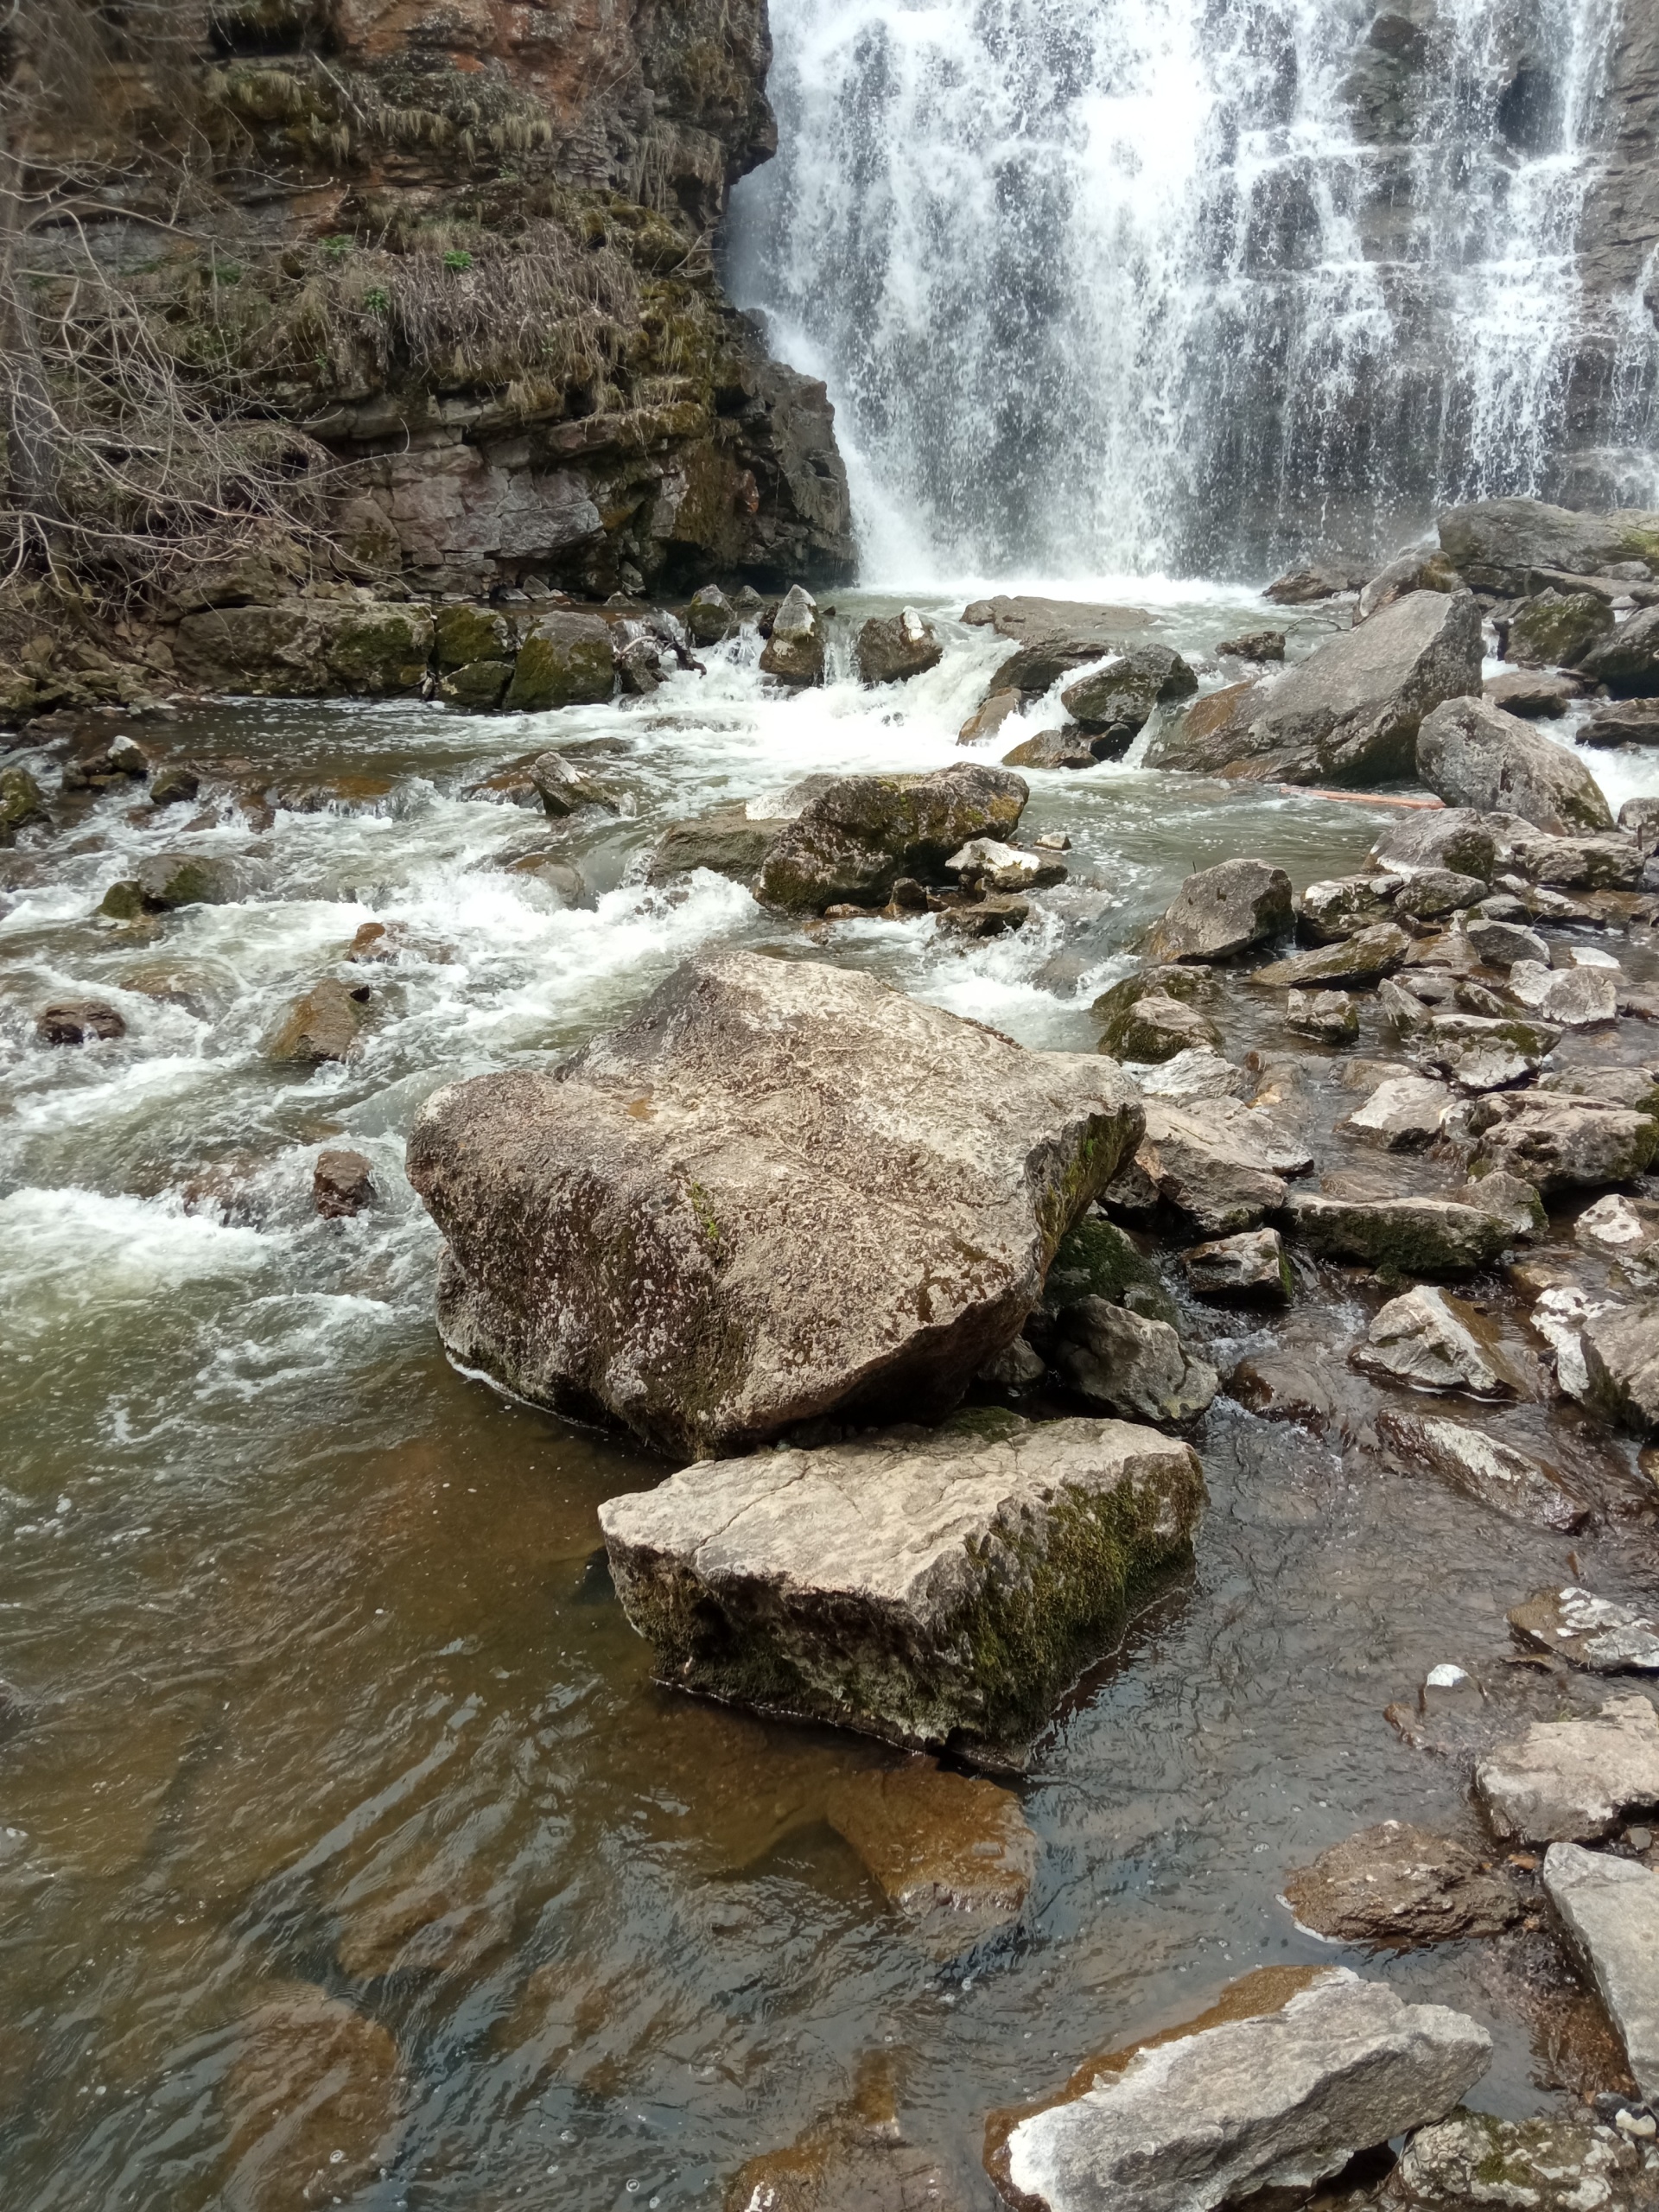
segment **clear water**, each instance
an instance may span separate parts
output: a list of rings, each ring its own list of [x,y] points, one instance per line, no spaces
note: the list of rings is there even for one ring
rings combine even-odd
[[[384,2164],[342,2192],[359,2209],[717,2205],[745,2158],[791,2141],[876,2053],[895,2061],[906,2133],[942,2163],[963,2206],[992,2202],[976,2155],[986,2111],[1060,2082],[1082,2053],[1198,2010],[1223,1980],[1262,1961],[1361,1956],[1300,1934],[1276,1898],[1286,1872],[1366,1820],[1465,1818],[1462,1770],[1400,1743],[1381,1711],[1446,1658],[1503,1675],[1505,1606],[1567,1572],[1569,1541],[1510,1527],[1336,1436],[1322,1442],[1218,1405],[1199,1435],[1211,1497],[1195,1573],[1067,1703],[1022,1794],[1043,1852],[1029,1922],[1014,1942],[944,1968],[913,1948],[822,1813],[831,1783],[892,1756],[862,1741],[766,1725],[659,1690],[597,1564],[599,1502],[660,1471],[632,1448],[506,1404],[446,1367],[430,1321],[435,1236],[400,1176],[403,1135],[421,1097],[454,1075],[556,1058],[623,1014],[699,944],[798,941],[723,880],[643,889],[640,865],[664,823],[734,798],[763,801],[808,770],[942,766],[999,646],[954,626],[945,662],[905,692],[766,696],[748,640],[645,702],[512,721],[409,706],[247,704],[198,711],[143,737],[203,768],[210,821],[130,821],[130,792],[105,794],[54,841],[0,860],[0,1292],[7,1410],[0,1482],[0,1669],[28,1710],[0,1746],[0,2164],[9,2212],[297,2203],[297,2167],[262,2190],[233,2177],[238,2021],[295,1983],[343,1999],[386,2034],[404,2088]],[[963,949],[920,921],[827,929],[819,949],[1041,1046],[1092,1047],[1089,1001],[1186,871],[1229,853],[1262,852],[1305,882],[1356,862],[1385,811],[1121,769],[1034,777],[1027,826],[1069,831],[1072,874],[1019,937]],[[1483,2101],[1510,2113],[1556,2104],[1585,2082],[1558,1963],[1474,1944],[1366,1967],[1476,2012],[1498,2039]],[[146,853],[183,847],[234,859],[246,896],[130,933],[92,918],[102,889]],[[361,1056],[310,1075],[271,1065],[260,1046],[292,995],[333,972],[374,989]],[[565,830],[463,793],[483,773],[555,741],[582,756],[619,812]],[[364,1949],[362,1915],[415,1887],[480,1917],[429,1966],[389,1972]],[[1626,1513],[1578,1544],[1586,1580],[1630,1595],[1651,1579],[1632,1469],[1567,1437]],[[1155,633],[1194,652],[1266,612],[1225,591],[1153,592]],[[312,1163],[334,1142],[370,1155],[379,1202],[359,1219],[326,1224],[310,1211]],[[75,1052],[33,1042],[41,1003],[89,993],[119,1007],[127,1037]],[[340,776],[384,779],[251,830],[232,795],[274,780],[297,797]],[[1370,1294],[1334,1277],[1303,1317],[1318,1357],[1338,1357]],[[389,967],[342,966],[352,933],[371,918],[405,925],[410,950]],[[575,905],[499,863],[533,847],[574,862],[588,887]],[[1230,1365],[1244,1325],[1189,1311],[1186,1325]],[[1232,1049],[1290,1039],[1233,1014]],[[1659,789],[1659,760],[1629,757],[1617,772]]]
[[[1557,490],[1567,444],[1634,448],[1618,495],[1637,503],[1653,494],[1649,406],[1656,339],[1640,301],[1585,300],[1573,254],[1581,211],[1607,137],[1606,68],[1625,0],[1457,0],[1437,10],[1377,9],[1354,0],[774,0],[780,156],[738,187],[728,257],[739,296],[766,310],[785,356],[828,379],[853,470],[866,577],[894,581],[1023,564],[1079,576],[1106,569],[1262,576],[1323,540],[1353,553],[1391,551],[1449,499]],[[1568,441],[1574,364],[1588,329],[1611,365],[1600,397],[1580,394]]]

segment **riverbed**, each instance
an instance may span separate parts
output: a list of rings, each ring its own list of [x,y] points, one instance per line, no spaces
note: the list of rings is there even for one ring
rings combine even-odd
[[[467,716],[417,702],[223,702],[133,726],[147,751],[200,773],[200,802],[152,812],[129,785],[60,804],[58,834],[0,856],[0,1282],[10,1414],[0,1475],[0,1670],[23,1710],[0,1745],[0,2158],[17,2212],[232,2203],[237,2022],[296,1984],[346,1999],[387,2032],[407,2088],[386,2167],[345,2201],[382,2209],[715,2205],[747,2158],[791,2143],[879,2056],[890,2062],[905,2136],[936,2158],[963,2207],[995,2202],[977,2158],[986,2112],[1057,2087],[1084,2054],[1197,2012],[1224,1981],[1257,1964],[1338,1959],[1473,2013],[1497,2048],[1474,2102],[1516,2114],[1570,2101],[1605,2057],[1605,2034],[1547,1941],[1370,1957],[1299,1930],[1279,1895],[1287,1872],[1373,1820],[1464,1821],[1463,1770],[1405,1743],[1382,1714],[1441,1662],[1502,1671],[1507,1607],[1540,1585],[1580,1578],[1615,1599],[1653,1591],[1634,1508],[1577,1539],[1521,1528],[1357,1450],[1217,1402],[1196,1433],[1211,1497],[1194,1572],[1066,1701],[1020,1795],[1043,1848],[1033,1903],[1015,1939],[944,1963],[912,1945],[823,1811],[835,1783],[897,1756],[853,1737],[770,1724],[657,1688],[605,1574],[596,1507],[665,1471],[631,1446],[512,1404],[446,1364],[431,1319],[437,1238],[400,1170],[410,1117],[436,1084],[505,1065],[548,1066],[620,1017],[700,945],[771,946],[859,968],[1038,1048],[1094,1049],[1092,1005],[1188,872],[1238,853],[1283,865],[1297,886],[1356,867],[1393,809],[1145,772],[1033,772],[1021,836],[1064,830],[1070,872],[1015,935],[967,944],[928,918],[819,925],[806,937],[724,879],[643,880],[664,826],[740,799],[764,815],[806,773],[944,767],[1004,645],[958,622],[963,597],[916,599],[949,641],[944,662],[908,686],[863,691],[850,677],[852,626],[898,599],[848,593],[837,601],[830,683],[794,698],[763,684],[752,633],[644,698],[537,717]],[[97,918],[103,891],[149,855],[181,849],[232,861],[244,895],[132,927]],[[361,1048],[312,1073],[270,1062],[264,1044],[292,997],[329,974],[371,987]],[[1152,635],[1201,659],[1223,636],[1284,619],[1246,592],[1141,582],[1087,595],[1138,599]],[[612,802],[559,828],[481,786],[510,763],[557,744]],[[316,1217],[311,1169],[327,1144],[371,1159],[377,1203],[356,1219]],[[118,1008],[125,1037],[72,1050],[35,1041],[41,1004],[89,995]],[[1659,753],[1590,756],[1613,801],[1659,785]],[[1187,1308],[1185,1322],[1224,1371],[1246,1347],[1247,1324]],[[444,1931],[411,1965],[385,1931],[423,1910]],[[394,959],[344,964],[361,925],[397,924]],[[1294,655],[1346,618],[1316,607],[1291,619]],[[1056,719],[1052,703],[1006,727],[987,759]],[[1265,1014],[1227,1049],[1291,1046]]]

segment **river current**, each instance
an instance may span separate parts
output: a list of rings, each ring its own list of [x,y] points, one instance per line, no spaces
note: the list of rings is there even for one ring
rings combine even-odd
[[[1371,1820],[1463,1818],[1461,1770],[1402,1743],[1382,1716],[1440,1662],[1501,1672],[1506,1604],[1567,1573],[1572,1540],[1522,1529],[1360,1453],[1217,1402],[1198,1434],[1211,1496],[1194,1573],[1066,1702],[1020,1791],[1042,1850],[1033,1905],[1014,1940],[945,1963],[914,1948],[823,1813],[831,1784],[894,1756],[861,1739],[770,1724],[660,1690],[607,1586],[595,1509],[663,1471],[633,1448],[511,1404],[446,1365],[431,1318],[436,1236],[400,1173],[410,1114],[437,1083],[492,1068],[547,1065],[621,1016],[700,944],[772,945],[858,967],[1038,1047],[1093,1048],[1090,1003],[1187,872],[1230,854],[1260,853],[1302,884],[1356,865],[1388,810],[1116,767],[1033,775],[1024,831],[1065,830],[1071,873],[1016,936],[966,946],[925,918],[827,925],[808,940],[720,877],[648,887],[644,862],[664,824],[736,798],[767,804],[806,772],[941,767],[1001,645],[959,624],[960,595],[921,601],[949,639],[944,663],[908,687],[867,692],[849,677],[852,623],[896,601],[845,594],[825,688],[788,698],[762,686],[752,633],[645,699],[533,718],[472,718],[414,703],[227,703],[136,726],[147,748],[199,767],[201,804],[149,816],[119,788],[0,862],[0,1304],[8,1407],[0,1486],[0,1669],[23,1712],[0,1745],[0,2169],[15,2212],[288,2204],[248,2177],[236,2024],[296,1986],[346,1999],[384,2035],[404,2085],[383,2175],[354,2179],[343,2201],[374,2212],[716,2205],[747,2158],[790,2143],[878,2057],[890,2061],[905,2133],[938,2158],[963,2207],[993,2203],[976,2153],[986,2111],[1057,2086],[1084,2052],[1198,2011],[1221,1983],[1256,1964],[1338,1957],[1475,2013],[1498,2044],[1478,2102],[1517,2113],[1569,2099],[1599,2031],[1544,1959],[1536,1980],[1477,1944],[1370,1961],[1300,1932],[1278,1896],[1287,1870]],[[245,895],[130,929],[94,918],[104,888],[162,849],[232,859]],[[360,1052],[312,1074],[271,1064],[262,1046],[289,1000],[331,973],[372,988]],[[601,781],[617,810],[558,829],[472,787],[553,742]],[[1268,611],[1246,592],[1137,582],[1154,634],[1197,657]],[[369,1155],[378,1199],[355,1220],[312,1213],[312,1164],[328,1143]],[[126,1036],[73,1050],[35,1042],[40,1005],[90,994],[118,1008]],[[1616,1520],[1579,1543],[1583,1578],[1615,1598],[1641,1591],[1639,1560]],[[1249,1324],[1186,1306],[1184,1325],[1224,1368],[1248,1346]],[[1659,754],[1599,756],[1611,797],[1659,786]],[[393,962],[344,965],[353,932],[372,919],[404,927]],[[438,1914],[439,1934],[411,1955],[388,1937]],[[1340,617],[1294,617],[1293,654]]]

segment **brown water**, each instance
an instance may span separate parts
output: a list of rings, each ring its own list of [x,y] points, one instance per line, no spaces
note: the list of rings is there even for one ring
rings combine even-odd
[[[396,2100],[347,2143],[340,2199],[360,2207],[715,2205],[747,2157],[786,2144],[887,2055],[906,2135],[941,2161],[963,2206],[994,2202],[976,2158],[986,2111],[1058,2085],[1083,2053],[1198,2011],[1223,1981],[1258,1964],[1338,1957],[1476,2013],[1498,2045],[1477,2102],[1514,2113],[1555,2102],[1611,2063],[1546,1936],[1373,1961],[1298,1932],[1277,1896],[1286,1872],[1365,1821],[1466,1819],[1463,1768],[1402,1743],[1382,1713],[1448,1658],[1508,1684],[1506,1607],[1570,1569],[1616,1597],[1656,1586],[1652,1513],[1631,1452],[1551,1420],[1611,1510],[1591,1537],[1558,1539],[1507,1523],[1332,1433],[1325,1441],[1219,1402],[1198,1435],[1211,1497],[1194,1573],[1069,1700],[1021,1793],[1043,1852],[1032,1909],[1014,1938],[943,1967],[914,1947],[823,1810],[832,1783],[893,1756],[859,1739],[766,1724],[657,1689],[604,1573],[596,1506],[661,1471],[632,1449],[510,1405],[447,1369],[429,1317],[435,1239],[399,1176],[402,1131],[425,1091],[460,1071],[550,1059],[623,1013],[698,942],[799,943],[726,883],[646,893],[628,875],[664,821],[826,766],[941,766],[995,648],[965,632],[915,693],[764,702],[742,653],[644,703],[505,724],[411,707],[228,707],[140,734],[207,769],[209,821],[128,822],[131,792],[105,794],[56,840],[0,862],[0,1075],[7,1103],[0,1247],[8,1414],[0,1479],[0,1675],[22,1694],[24,1718],[0,1743],[0,2164],[8,2211],[296,2203],[297,2153],[263,2181],[237,2023],[298,1984],[357,2007]],[[1382,811],[1110,770],[1035,779],[1027,827],[1065,826],[1074,874],[1020,938],[963,950],[936,944],[928,923],[832,929],[818,947],[1041,1045],[1092,1046],[1089,1002],[1184,872],[1230,851],[1262,852],[1303,882],[1357,861]],[[459,795],[481,772],[556,739],[586,744],[624,810],[603,829],[551,836],[529,815]],[[132,933],[90,918],[101,890],[142,854],[188,845],[237,857],[249,895]],[[334,969],[375,987],[362,1057],[308,1077],[266,1063],[259,1042],[292,993]],[[382,1200],[359,1220],[324,1224],[309,1211],[310,1164],[328,1140],[371,1154]],[[120,1043],[48,1053],[30,1041],[38,1005],[76,991],[111,998],[130,1021]],[[1376,1300],[1365,1283],[1335,1274],[1312,1283],[1294,1325],[1327,1360]],[[251,830],[231,793],[276,778],[293,796],[346,770],[389,782]],[[1162,634],[1195,649],[1261,609],[1216,596],[1162,608]],[[354,929],[371,918],[406,922],[415,950],[385,970],[337,968]],[[531,843],[559,849],[586,879],[576,905],[494,863]],[[1188,1310],[1222,1366],[1255,1344],[1245,1324]]]

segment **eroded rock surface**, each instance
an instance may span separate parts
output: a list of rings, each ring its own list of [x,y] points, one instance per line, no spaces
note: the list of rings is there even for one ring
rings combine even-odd
[[[1632,2074],[1644,2097],[1659,2097],[1659,1877],[1633,1861],[1585,1849],[1570,1841],[1551,1842],[1544,1864],[1544,1884],[1573,1942],[1584,1959],[1623,2041]]]
[[[1382,2196],[1382,2203],[1432,2208],[1432,2212],[1633,2212],[1650,2205],[1654,2196],[1637,2151],[1611,2129],[1580,2117],[1506,2120],[1491,2113],[1460,2111],[1412,2136]]]
[[[1416,739],[1416,768],[1421,779],[1451,807],[1515,813],[1554,836],[1612,829],[1613,816],[1590,769],[1576,754],[1539,733],[1523,720],[1472,696],[1449,700],[1425,716]]]
[[[837,778],[816,794],[769,846],[756,882],[756,896],[764,903],[795,912],[818,912],[842,902],[882,903],[901,877],[925,882],[942,880],[948,858],[976,837],[1005,841],[1016,826],[1029,791],[1023,779],[1005,770],[966,764],[915,776]]]
[[[1013,1791],[982,1777],[963,1776],[922,1758],[897,1769],[851,1775],[831,1792],[828,1821],[858,1854],[913,1939],[936,1956],[948,1959],[1015,1925],[1025,1910],[1039,1859],[1039,1844]]]
[[[1647,1700],[1638,1695],[1610,1700],[1594,1719],[1533,1724],[1520,1738],[1494,1750],[1476,1769],[1477,1787],[1498,1833],[1531,1843],[1594,1841],[1610,1834],[1630,1813],[1659,1806],[1659,1717]]]
[[[1284,1894],[1299,1923],[1333,1940],[1408,1944],[1498,1934],[1523,1915],[1530,1903],[1524,1890],[1464,1841],[1391,1820],[1351,1837],[1324,1853],[1313,1864],[1287,1877]]]

